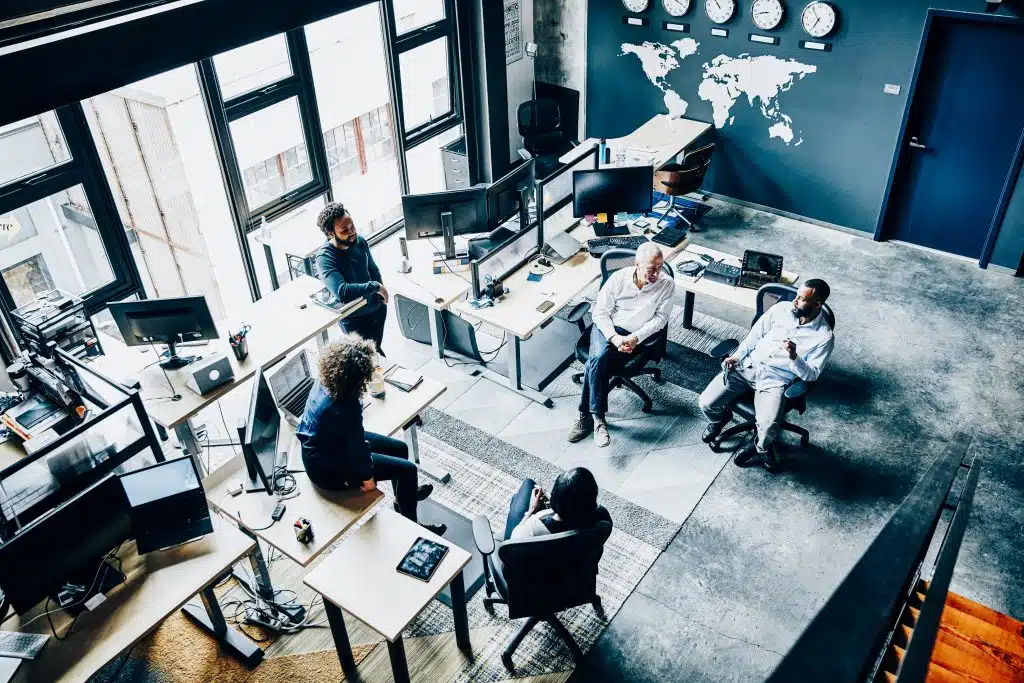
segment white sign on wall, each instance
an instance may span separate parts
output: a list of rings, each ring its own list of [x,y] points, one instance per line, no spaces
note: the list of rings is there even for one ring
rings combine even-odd
[[[506,64],[510,64],[523,58],[522,17],[520,0],[504,0],[504,18],[505,38]]]

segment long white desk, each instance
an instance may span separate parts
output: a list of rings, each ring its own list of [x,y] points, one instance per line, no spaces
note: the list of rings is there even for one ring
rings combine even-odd
[[[612,166],[618,153],[631,149],[646,149],[652,152],[655,170],[675,160],[677,156],[700,137],[712,129],[712,124],[684,118],[672,118],[665,114],[661,114],[652,118],[628,135],[618,138],[606,139],[606,144],[611,150]],[[601,141],[595,138],[589,138],[582,143],[562,156],[559,161],[563,163],[569,163],[577,159]]]

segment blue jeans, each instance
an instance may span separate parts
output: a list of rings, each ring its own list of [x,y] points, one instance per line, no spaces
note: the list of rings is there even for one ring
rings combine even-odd
[[[622,370],[633,355],[621,352],[606,339],[598,327],[594,325],[591,330],[589,356],[584,368],[581,399],[579,409],[581,413],[590,414],[602,420],[607,412],[608,403],[609,383],[612,375]],[[631,334],[624,329],[616,327],[616,333],[625,336]]]
[[[505,540],[509,539],[513,530],[526,516],[528,511],[533,489],[536,485],[533,479],[525,479],[522,483],[521,487],[511,500],[504,535]]]

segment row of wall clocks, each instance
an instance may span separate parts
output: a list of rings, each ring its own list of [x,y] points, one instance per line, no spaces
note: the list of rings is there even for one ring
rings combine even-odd
[[[835,28],[837,21],[837,11],[834,6],[821,0],[814,0],[805,6],[801,13],[801,24],[804,31],[812,37],[821,38],[830,34]],[[773,30],[781,24],[785,11],[783,0],[753,0],[751,7],[751,18],[756,27],[762,30]],[[736,0],[704,0],[705,13],[712,22],[719,24],[728,23],[734,16],[737,9]],[[673,17],[682,17],[690,11],[693,0],[661,0],[666,12]],[[640,13],[648,9],[653,0],[622,0],[623,4],[629,12]]]

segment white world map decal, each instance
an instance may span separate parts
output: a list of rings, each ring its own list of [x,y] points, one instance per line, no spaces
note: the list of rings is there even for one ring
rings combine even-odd
[[[817,71],[817,67],[799,62],[793,59],[782,59],[772,56],[755,56],[745,53],[735,57],[722,54],[703,64],[703,71],[697,91],[699,98],[711,103],[714,123],[717,128],[723,128],[735,122],[734,106],[741,95],[745,95],[750,106],[756,106],[768,124],[768,138],[778,138],[786,144],[801,144],[803,139],[794,135],[792,118],[783,112],[778,102],[778,96],[792,87],[795,82]],[[622,43],[620,56],[631,54],[637,57],[645,74],[652,84],[661,91],[670,117],[677,118],[685,115],[689,104],[668,82],[668,74],[680,67],[680,61],[697,54],[699,43],[692,38],[683,38],[668,45],[646,41],[641,44]]]

